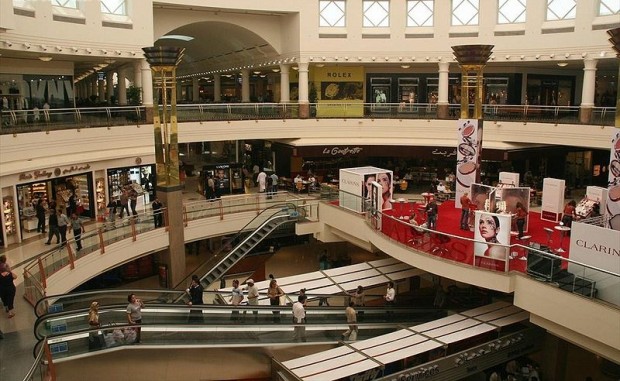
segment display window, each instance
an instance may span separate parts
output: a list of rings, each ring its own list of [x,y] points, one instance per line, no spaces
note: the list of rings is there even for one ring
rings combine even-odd
[[[215,195],[216,197],[229,194],[241,194],[245,192],[244,185],[244,177],[241,163],[231,163],[229,164],[221,164],[207,165],[203,166],[201,174],[201,182],[204,184],[203,189],[207,189],[206,182],[209,176],[212,176],[215,181]]]
[[[139,187],[134,186],[134,189],[140,188],[139,195],[144,195],[144,202],[147,203],[153,201],[155,196],[156,174],[155,165],[143,165],[145,166],[128,167],[122,168],[110,169],[107,171],[108,183],[108,200],[116,200],[120,198],[124,187],[130,184],[138,185]]]
[[[59,209],[69,216],[70,214],[75,213],[84,218],[95,218],[95,203],[92,180],[89,173],[84,173],[70,176],[54,178],[47,180],[17,185],[18,206],[17,211],[20,219],[21,233],[21,238],[25,239],[37,234],[38,220],[36,213],[36,208],[39,200],[42,200],[46,213],[45,217],[47,226],[47,219],[49,212],[52,208]]]

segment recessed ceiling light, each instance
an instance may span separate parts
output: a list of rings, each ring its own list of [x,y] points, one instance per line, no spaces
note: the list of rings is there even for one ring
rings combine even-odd
[[[568,63],[566,62],[559,62],[556,64],[560,67],[564,67],[568,65]]]

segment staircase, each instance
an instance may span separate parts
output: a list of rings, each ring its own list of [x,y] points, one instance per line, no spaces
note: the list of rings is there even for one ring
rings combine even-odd
[[[252,222],[238,233],[235,237],[231,239],[231,242],[238,242],[226,256],[201,278],[201,283],[205,289],[218,280],[240,260],[254,248],[263,240],[282,225],[299,221],[303,217],[294,206],[280,206],[278,210],[263,221],[253,230],[247,235],[248,227],[252,225]],[[259,215],[255,220],[262,216]]]

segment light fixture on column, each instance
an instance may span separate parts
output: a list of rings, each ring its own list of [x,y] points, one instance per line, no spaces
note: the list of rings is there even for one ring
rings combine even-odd
[[[553,54],[552,52],[549,56],[550,58],[554,58],[555,56],[554,52]]]
[[[586,51],[585,53],[584,51],[581,55],[582,58],[585,58],[587,55]]]

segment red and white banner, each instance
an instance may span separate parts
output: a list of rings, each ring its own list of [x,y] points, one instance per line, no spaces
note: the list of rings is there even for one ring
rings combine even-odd
[[[474,183],[479,182],[480,172],[480,159],[482,144],[482,120],[458,119],[458,126],[457,157],[455,207],[460,208],[460,199],[462,195],[470,190],[470,186]]]
[[[607,223],[607,227],[616,230],[620,230],[620,129],[615,129],[612,138],[611,152],[610,157],[607,199],[605,209],[605,215]]]

